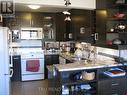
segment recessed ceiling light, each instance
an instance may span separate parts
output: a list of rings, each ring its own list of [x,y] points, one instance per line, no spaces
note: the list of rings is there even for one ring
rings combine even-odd
[[[34,9],[39,9],[41,7],[38,5],[28,5],[29,8]]]

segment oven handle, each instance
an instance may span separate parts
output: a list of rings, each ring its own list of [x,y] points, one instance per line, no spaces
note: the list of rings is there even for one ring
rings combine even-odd
[[[21,58],[21,60],[32,60],[33,59],[34,60],[45,59],[43,58]]]

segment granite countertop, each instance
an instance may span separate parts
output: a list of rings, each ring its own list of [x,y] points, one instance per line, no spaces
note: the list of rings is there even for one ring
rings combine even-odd
[[[75,62],[74,63],[66,64],[56,64],[54,65],[57,70],[61,72],[64,71],[70,71],[77,70],[90,69],[102,68],[107,67],[121,66],[123,65],[121,64],[119,64],[112,60],[102,60],[104,61],[100,60],[96,61],[96,63],[87,62],[83,60]]]
[[[57,52],[45,52],[44,55],[59,55],[59,53]]]
[[[44,51],[44,55],[59,55],[60,53],[60,51],[52,52],[48,51]]]
[[[63,58],[68,60],[72,62],[76,59],[74,59],[74,54],[66,53],[59,53],[59,56],[63,57]]]

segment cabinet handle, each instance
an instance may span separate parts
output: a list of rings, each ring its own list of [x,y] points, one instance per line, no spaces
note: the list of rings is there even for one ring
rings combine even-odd
[[[31,26],[33,26],[33,20],[31,20]]]
[[[113,83],[110,85],[115,86],[119,85],[119,83]]]
[[[13,69],[10,69],[10,76],[8,77],[12,77],[14,72]]]
[[[95,33],[95,40],[98,40],[98,33]]]
[[[66,38],[66,33],[64,33],[64,38]]]
[[[31,25],[31,19],[30,21],[30,27]]]
[[[119,95],[117,93],[113,93],[115,94],[111,94],[114,95]]]
[[[12,59],[16,60],[19,58],[16,57]]]

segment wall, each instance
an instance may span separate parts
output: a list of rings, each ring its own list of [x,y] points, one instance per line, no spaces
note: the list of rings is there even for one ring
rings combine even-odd
[[[115,57],[119,57],[119,51],[120,53],[120,57],[125,58],[123,59],[127,60],[127,49],[125,50],[120,50],[120,51],[116,49],[107,48],[101,47],[96,47],[97,49],[98,57],[97,55],[98,58],[103,60],[106,59],[114,59],[114,57],[117,58]],[[81,44],[88,45],[88,44],[91,45],[91,44],[85,42],[81,42]],[[92,45],[91,47],[93,47]]]
[[[66,7],[64,6],[65,2],[64,0],[15,0],[15,3],[19,3],[30,4],[37,4],[49,6],[62,7]],[[71,5],[68,7],[72,8],[76,8],[89,9],[95,9],[96,7],[96,0],[69,0],[71,1]]]
[[[107,48],[99,47],[97,47],[97,50],[101,53],[106,54],[111,56],[115,56],[119,57],[119,51],[119,50]],[[127,50],[120,50],[121,56],[120,57],[122,57],[127,60]]]
[[[14,42],[9,45],[10,46],[9,53],[12,55],[16,55],[25,53],[30,52],[34,52],[42,50],[42,44],[41,40],[22,40],[18,42]],[[11,49],[11,47],[12,47],[12,48]]]
[[[41,40],[22,40],[18,42],[14,42],[10,45],[13,47],[42,47],[42,43]]]

